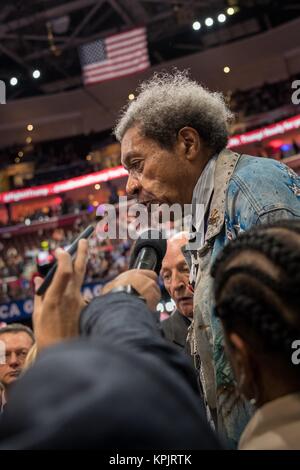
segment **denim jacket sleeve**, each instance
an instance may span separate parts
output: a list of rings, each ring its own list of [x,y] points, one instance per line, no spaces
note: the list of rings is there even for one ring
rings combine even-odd
[[[226,235],[229,240],[235,238],[239,232],[245,231],[254,225],[265,223],[273,223],[279,220],[293,218],[300,218],[300,178],[295,172],[285,165],[279,162],[274,160],[243,155],[240,160],[228,186],[227,201],[225,213]]]

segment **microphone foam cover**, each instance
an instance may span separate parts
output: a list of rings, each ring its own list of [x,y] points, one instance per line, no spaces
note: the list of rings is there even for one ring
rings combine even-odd
[[[154,249],[157,255],[158,262],[158,266],[156,267],[155,271],[159,274],[161,268],[161,264],[164,257],[166,253],[167,247],[167,241],[163,236],[162,232],[156,229],[149,229],[143,232],[142,232],[140,236],[136,241],[133,247],[133,250],[131,254],[130,261],[130,269],[134,264],[134,262],[138,255],[141,249],[147,247]]]

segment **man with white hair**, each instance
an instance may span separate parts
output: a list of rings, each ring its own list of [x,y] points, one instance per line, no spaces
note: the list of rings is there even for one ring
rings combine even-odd
[[[250,404],[243,399],[236,386],[231,367],[224,353],[224,341],[221,325],[214,312],[212,286],[210,271],[212,263],[227,242],[254,225],[290,218],[300,218],[300,178],[290,169],[278,161],[239,154],[226,149],[228,138],[228,122],[233,117],[221,94],[209,91],[188,77],[187,73],[176,71],[171,74],[156,74],[148,81],[142,83],[136,100],[130,102],[124,110],[115,129],[115,135],[121,143],[121,157],[123,165],[128,171],[127,193],[150,207],[153,203],[182,204],[193,204],[192,235],[187,253],[191,260],[191,284],[195,288],[194,303],[194,316],[190,339],[193,354],[200,357],[201,367],[199,371],[206,401],[213,415],[217,414],[216,426],[219,432],[224,435],[229,445],[236,446],[240,436],[252,412]]]
[[[189,268],[183,254],[182,249],[188,242],[188,233],[181,232],[172,236],[167,243],[167,250],[164,258],[162,262],[161,275],[166,289],[175,303],[176,307],[174,311],[168,318],[160,324],[166,338],[178,347],[185,350],[190,355],[190,347],[187,341],[188,329],[191,324],[193,313],[193,294],[189,288]]]

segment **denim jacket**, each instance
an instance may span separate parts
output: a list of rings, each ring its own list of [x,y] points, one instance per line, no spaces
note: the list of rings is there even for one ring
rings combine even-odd
[[[226,149],[221,152],[217,159],[214,177],[214,191],[210,206],[204,246],[193,254],[197,271],[194,294],[194,319],[189,332],[191,350],[197,360],[202,385],[207,404],[212,414],[217,416],[216,421],[218,431],[225,439],[229,447],[236,447],[240,436],[253,411],[250,404],[243,399],[237,390],[230,365],[224,353],[223,334],[220,322],[214,313],[214,303],[210,268],[216,257],[228,241],[236,238],[238,234],[257,224],[270,223],[283,219],[300,217],[300,177],[287,166],[275,160],[234,153]]]

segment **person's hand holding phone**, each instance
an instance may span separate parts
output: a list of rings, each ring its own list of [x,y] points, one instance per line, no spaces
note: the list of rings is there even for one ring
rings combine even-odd
[[[79,318],[81,310],[85,307],[86,303],[83,298],[80,290],[84,279],[88,257],[88,241],[85,239],[81,239],[78,244],[78,248],[76,256],[73,262],[70,254],[61,249],[56,250],[57,268],[52,281],[45,294],[42,297],[35,294],[34,303],[33,322],[38,351],[54,344],[73,337],[79,335]],[[43,278],[35,278],[35,290],[37,291],[43,282]]]

